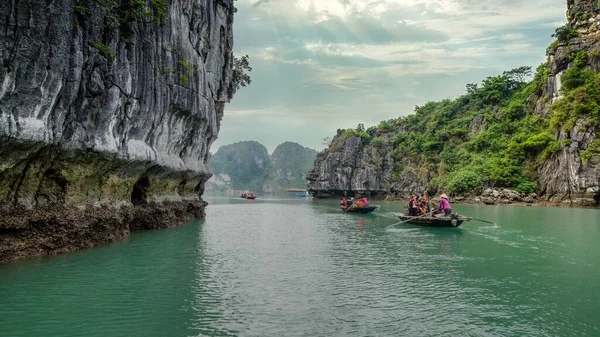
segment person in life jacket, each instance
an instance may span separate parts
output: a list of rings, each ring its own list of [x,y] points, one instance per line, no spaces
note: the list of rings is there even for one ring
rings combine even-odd
[[[364,206],[364,201],[363,203],[362,198],[359,194],[359,196],[357,196],[356,200],[358,200],[356,204],[356,207],[360,207],[359,208]]]

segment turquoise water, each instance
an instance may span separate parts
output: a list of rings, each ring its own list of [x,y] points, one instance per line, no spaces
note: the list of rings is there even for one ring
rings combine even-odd
[[[453,210],[470,216],[494,221],[497,225],[469,222],[457,229],[433,229],[401,224],[387,212],[402,210],[402,204],[379,203],[383,208],[370,215],[345,214],[338,210],[335,202],[313,201],[303,199],[246,201],[238,198],[210,199],[206,220],[166,230],[134,233],[127,241],[65,255],[0,265],[0,336],[600,336],[600,210],[453,205]]]

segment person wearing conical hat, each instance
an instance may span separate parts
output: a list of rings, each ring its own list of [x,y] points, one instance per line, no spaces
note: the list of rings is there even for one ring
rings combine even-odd
[[[451,213],[451,206],[448,200],[448,197],[445,193],[441,195],[439,204],[440,208],[440,211],[443,211],[446,216],[450,215]]]

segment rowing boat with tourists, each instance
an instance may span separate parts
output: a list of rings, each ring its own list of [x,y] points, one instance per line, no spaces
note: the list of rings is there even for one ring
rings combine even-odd
[[[359,195],[355,198],[350,197],[346,198],[342,198],[340,202],[341,207],[344,212],[349,213],[370,213],[376,210],[379,206],[370,205],[368,199],[364,196]]]
[[[394,215],[401,219],[403,223],[407,223],[427,227],[458,227],[465,221],[475,220],[489,223],[488,221],[467,217],[456,213],[452,213],[452,209],[447,195],[445,193],[440,196],[439,203],[428,199],[427,195],[420,196],[412,195],[404,213],[394,213]]]

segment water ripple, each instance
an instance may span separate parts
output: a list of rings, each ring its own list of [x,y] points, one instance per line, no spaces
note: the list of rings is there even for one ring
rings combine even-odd
[[[432,229],[397,223],[397,219],[381,211],[365,216],[340,213],[334,203],[256,201],[229,200],[209,206],[206,221],[164,231],[137,233],[127,242],[58,257],[0,266],[0,336],[58,335],[63,336],[479,336],[578,336],[598,334],[599,296],[593,291],[600,283],[600,274],[595,266],[600,258],[597,244],[600,234],[596,226],[575,227],[568,232],[556,214],[547,215],[544,209],[502,209],[503,222],[496,226],[479,226],[469,223],[458,229]],[[498,208],[464,208],[478,218],[494,218]],[[585,212],[575,222],[585,224],[597,215]],[[542,218],[544,225],[528,226]],[[385,210],[402,206],[387,204]]]

